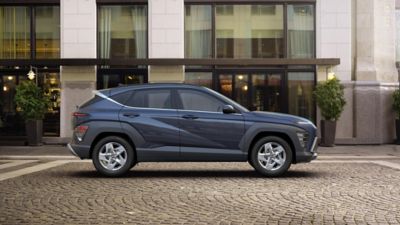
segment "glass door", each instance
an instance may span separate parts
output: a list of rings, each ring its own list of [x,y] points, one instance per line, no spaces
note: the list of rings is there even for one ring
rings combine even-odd
[[[233,72],[229,73],[222,73],[218,74],[218,82],[217,91],[234,100],[245,107],[251,110],[278,112],[283,112],[283,102],[282,93],[283,81],[281,73],[271,73],[249,72]]]

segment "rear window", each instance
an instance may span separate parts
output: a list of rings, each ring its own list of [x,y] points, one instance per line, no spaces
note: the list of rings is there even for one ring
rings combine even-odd
[[[95,96],[81,105],[80,108],[83,108],[98,102],[102,100],[103,98],[100,97],[96,95]]]

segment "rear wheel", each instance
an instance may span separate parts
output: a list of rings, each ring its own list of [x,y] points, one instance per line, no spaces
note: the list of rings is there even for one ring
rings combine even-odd
[[[292,153],[291,149],[289,145],[286,141],[281,138],[274,136],[268,136],[270,137],[265,137],[258,140],[251,150],[250,163],[256,170],[258,172],[265,176],[272,177],[280,176],[286,172],[290,168],[292,160]]]
[[[110,136],[102,139],[96,144],[93,150],[92,157],[93,163],[97,171],[106,176],[115,177],[120,176],[126,173],[134,164],[134,151],[132,147],[129,142],[122,138],[117,136]]]

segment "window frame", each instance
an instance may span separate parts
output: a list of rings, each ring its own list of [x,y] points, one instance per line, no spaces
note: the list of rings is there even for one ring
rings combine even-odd
[[[144,5],[147,7],[147,11],[146,26],[147,30],[146,37],[147,35],[146,42],[146,58],[143,59],[149,59],[149,8],[147,0],[96,0],[96,26],[95,30],[96,34],[96,58],[99,59],[104,59],[106,58],[101,58],[100,53],[101,53],[100,48],[100,43],[99,25],[98,27],[100,13],[99,12],[101,6],[127,6]],[[106,59],[114,59],[110,57]],[[129,58],[132,59],[139,59],[137,58]]]
[[[315,58],[317,54],[317,48],[316,44],[317,36],[316,27],[317,21],[316,4],[316,0],[250,0],[252,1],[246,0],[184,0],[184,9],[186,10],[187,5],[211,5],[211,14],[212,18],[211,23],[212,32],[211,36],[212,40],[212,45],[211,47],[212,51],[212,55],[210,59],[217,59],[216,38],[216,5],[278,5],[282,5],[283,7],[283,59],[288,59],[289,52],[288,45],[288,15],[287,11],[288,9],[288,5],[312,5],[314,10],[313,20],[314,32],[314,50],[313,54]],[[184,32],[184,41],[186,41],[186,35]],[[201,59],[207,59],[206,57]],[[268,57],[264,59],[269,59]],[[186,30],[186,27],[183,28]]]
[[[29,34],[30,42],[30,54],[28,59],[32,59],[30,60],[36,59],[36,25],[36,7],[47,6],[58,6],[60,13],[60,22],[59,27],[60,37],[59,56],[53,59],[61,59],[61,11],[60,0],[5,0],[0,3],[0,7],[26,7],[29,9],[30,15],[29,27],[30,35]],[[38,58],[41,59],[47,59],[45,58]]]

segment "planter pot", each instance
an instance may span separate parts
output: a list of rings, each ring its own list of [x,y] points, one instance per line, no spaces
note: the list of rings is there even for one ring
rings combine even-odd
[[[336,121],[322,120],[321,123],[321,146],[329,147],[333,147],[334,145],[335,138],[336,134]]]
[[[42,135],[43,127],[42,120],[28,120],[25,125],[26,127],[26,133],[29,147],[30,146],[37,146],[42,144]]]
[[[399,145],[400,145],[400,121],[398,118],[396,121],[396,144]]]

